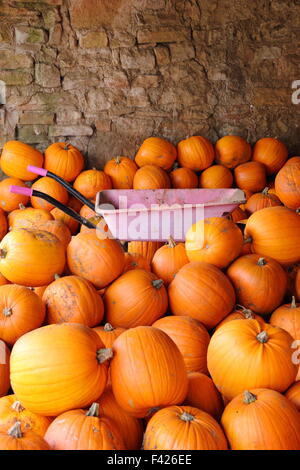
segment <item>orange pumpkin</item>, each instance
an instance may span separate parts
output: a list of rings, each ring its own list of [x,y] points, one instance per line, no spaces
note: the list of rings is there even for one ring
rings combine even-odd
[[[34,228],[40,230],[46,231],[51,233],[57,237],[60,240],[64,247],[66,249],[71,240],[71,233],[68,227],[62,222],[58,220],[50,220],[40,223],[33,227]]]
[[[51,210],[51,215],[54,219],[63,223],[68,227],[72,235],[73,235],[77,232],[79,225],[79,223],[74,219],[70,216],[59,209],[55,208]]]
[[[165,332],[175,343],[183,356],[187,372],[201,372],[207,374],[207,350],[210,339],[210,337],[205,327],[199,321],[187,316],[167,316],[154,322],[152,326]]]
[[[266,138],[262,138],[257,141],[253,149],[253,161],[259,162],[265,165],[268,176],[269,175],[275,174],[282,168],[286,161],[288,156],[288,151],[284,143],[279,140],[279,139],[268,137]]]
[[[204,450],[227,450],[227,441],[222,429],[215,419],[207,413],[194,407],[186,406],[170,406],[158,411],[150,420],[145,431],[144,442],[144,449],[147,450]]]
[[[10,284],[10,280],[9,282],[0,272],[0,286]]]
[[[221,423],[226,434],[231,450],[299,450],[300,446],[300,415],[297,411],[296,407],[285,397],[276,391],[263,388],[251,388],[236,396],[226,407],[222,417]]]
[[[137,253],[125,253],[125,261],[124,272],[134,269],[144,269],[148,271],[151,271],[150,264],[147,259],[142,256],[141,254]]]
[[[275,190],[277,195],[284,205],[290,208],[295,210],[300,207],[300,161],[295,162],[291,162],[283,166],[276,176],[275,181]]]
[[[293,297],[291,303],[289,304],[282,305],[275,310],[272,314],[270,318],[270,324],[281,328],[287,331],[291,335],[294,340],[300,340],[300,304],[296,304],[295,297]]]
[[[214,417],[218,421],[220,420],[224,407],[223,401],[221,395],[215,386],[211,378],[205,374],[200,372],[192,372],[188,374],[188,392],[183,404],[200,409],[205,412]]]
[[[284,297],[287,287],[287,274],[280,264],[274,260],[268,257],[261,257],[256,254],[249,254],[241,257],[234,261],[228,269],[227,274],[235,289],[237,297],[238,303],[253,311],[258,314],[265,315],[273,311],[276,307],[280,305]]]
[[[285,394],[286,398],[287,398],[295,405],[299,412],[300,410],[300,381],[294,382]]]
[[[231,220],[235,223],[239,222],[247,218],[247,216],[246,212],[239,207],[238,207],[235,209],[230,213],[225,216],[230,220]]]
[[[8,215],[8,222],[10,229],[15,228],[13,229],[20,228],[27,228],[31,229],[45,222],[53,220],[52,216],[47,210],[43,209],[37,209],[30,207],[25,208],[24,206],[21,206],[20,209],[15,210]]]
[[[151,264],[153,257],[155,253],[163,244],[162,242],[148,241],[132,241],[128,243],[128,252],[131,253],[136,253],[141,255],[147,260],[149,264]]]
[[[286,272],[288,277],[288,284],[286,294],[286,298],[289,299],[293,296],[297,299],[296,284],[296,280],[298,271],[300,267],[299,263],[291,265],[285,267]]]
[[[203,262],[193,262],[185,265],[180,269],[174,279],[169,286],[168,292],[169,294],[169,303],[172,313],[176,315],[188,315],[203,323],[207,328],[211,328],[215,326],[228,314],[232,311],[235,303],[235,295],[233,287],[227,276],[218,268],[210,264]]]
[[[98,334],[106,349],[107,348],[112,348],[114,342],[125,330],[125,328],[118,327],[114,327],[109,323],[107,323],[103,326],[98,326],[92,329]]]
[[[50,418],[33,413],[23,407],[20,401],[18,401],[16,395],[8,395],[1,398],[0,401],[0,427],[4,427],[4,426],[8,428],[14,425],[18,420],[21,426],[21,430],[25,430],[29,429],[37,434],[42,437],[44,437],[44,435],[51,422]]]
[[[40,299],[42,299],[43,295],[45,291],[48,286],[49,285],[43,285],[45,286],[33,287],[29,287],[29,289],[33,291],[36,295],[37,294]]]
[[[124,271],[124,252],[118,241],[111,239],[101,239],[97,237],[95,229],[80,233],[73,237],[67,249],[67,258],[68,266],[71,272],[86,279],[99,288],[105,287],[117,278]]]
[[[113,393],[118,403],[124,411],[135,417],[145,417],[153,408],[166,406],[181,403],[187,394],[188,380],[184,362],[181,354],[174,342],[161,330],[148,326],[140,326],[135,328],[131,328],[122,333],[113,344],[114,355],[110,365],[112,387]]]
[[[294,381],[297,374],[297,367],[292,361],[291,347],[292,339],[291,335],[280,328],[274,327],[266,323],[262,325],[255,319],[228,321],[215,331],[208,346],[207,362],[210,375],[216,387],[226,398],[231,399],[249,388],[269,388],[283,393]]]
[[[67,276],[57,279],[47,287],[43,295],[43,301],[47,308],[47,324],[67,322],[80,323],[90,327],[100,324],[104,315],[104,307],[102,299],[98,294],[96,290],[90,282],[78,276]]]
[[[41,178],[32,184],[32,189],[35,190],[40,191],[51,196],[56,199],[63,204],[67,204],[68,200],[68,194],[66,189],[59,183],[51,178],[46,176]],[[44,209],[50,212],[54,207],[53,205],[44,199],[33,196],[31,198],[31,204],[33,208],[40,209]]]
[[[279,207],[270,207],[257,211],[250,216],[245,227],[245,237],[251,244],[252,251],[263,256],[267,256],[276,260],[280,263],[286,265],[292,264],[300,261],[300,216],[295,212],[285,207],[277,206]]]
[[[0,397],[2,397],[6,395],[10,387],[10,351],[6,345],[2,340],[0,343]]]
[[[298,269],[295,280],[295,289],[297,298],[300,302],[300,269]]]
[[[12,193],[10,191],[10,187],[13,185],[22,187],[26,187],[25,183],[19,179],[15,178],[5,178],[0,183],[0,206],[4,211],[9,212],[18,209],[20,204],[26,206],[30,197],[24,195]]]
[[[165,170],[171,169],[177,156],[177,152],[176,148],[169,142],[164,139],[156,137],[151,137],[144,140],[135,157],[135,161],[138,166],[142,167],[146,165],[155,165]]]
[[[247,201],[245,205],[245,210],[246,208],[247,212],[251,214],[259,210],[263,209],[267,207],[273,207],[282,205],[281,201],[280,200],[276,195],[269,192],[269,188],[266,187],[262,192],[253,194]]]
[[[178,161],[181,166],[188,168],[192,170],[197,171],[203,170],[209,167],[212,163],[214,159],[215,154],[213,146],[209,140],[201,136],[193,136],[179,142],[177,147],[178,155]]]
[[[170,188],[171,184],[170,179],[167,173],[161,168],[157,166],[153,165],[145,165],[137,170],[134,176],[133,183],[133,189],[141,189],[145,190],[148,189],[161,189]]]
[[[79,174],[75,180],[73,186],[76,190],[83,194],[86,198],[91,199],[95,199],[97,194],[99,191],[112,188],[112,183],[110,177],[103,171],[101,171],[94,168],[89,170],[86,170]]]
[[[216,142],[215,148],[216,158],[216,162],[228,168],[232,169],[241,164],[246,162],[250,160],[251,156],[251,147],[249,143],[241,137],[232,135],[228,135],[221,138]]]
[[[9,430],[5,426],[0,428],[0,450],[4,450],[8,451],[15,450],[50,450],[50,448],[43,438],[34,432],[30,430],[21,430],[21,426],[18,420]]]
[[[229,169],[222,165],[213,165],[202,172],[199,179],[199,186],[202,188],[212,189],[223,188],[231,188],[233,183],[233,175]]]
[[[20,179],[25,181],[29,181],[33,180],[37,177],[36,174],[32,173],[27,170],[28,165],[34,165],[32,166],[42,167],[44,159],[42,153],[28,145],[22,142],[13,140],[5,143],[2,151],[0,163],[2,171],[7,175],[11,177]]]
[[[190,228],[186,234],[185,251],[190,262],[197,261],[204,261],[212,264],[218,267],[223,268],[227,266],[236,258],[240,255],[243,244],[243,236],[241,231],[234,222],[224,217],[211,217],[197,222]]]
[[[113,189],[133,189],[133,179],[138,167],[134,161],[131,158],[123,156],[119,156],[107,162],[104,167],[104,172],[111,178]]]
[[[71,323],[62,323],[42,327],[25,334],[16,342],[12,350],[10,363],[11,371],[11,382],[13,390],[24,407],[35,413],[45,416],[57,416],[65,411],[88,406],[101,395],[106,385],[108,372],[108,360],[112,355],[112,349],[105,349],[98,335],[91,329],[81,324]]]
[[[14,229],[3,238],[0,244],[0,271],[8,280],[14,283],[26,286],[42,286],[50,283],[54,279],[54,275],[63,273],[65,263],[65,250],[61,241],[54,235],[45,231],[25,229]]]
[[[179,189],[192,188],[197,188],[198,184],[198,178],[195,172],[192,170],[188,168],[183,167],[181,168],[177,168],[173,170],[170,174],[171,183],[173,188]]]
[[[242,320],[253,319],[257,320],[262,326],[265,323],[262,317],[256,314],[251,310],[250,309],[246,309],[244,306],[237,304],[235,307],[234,311],[227,316],[216,326],[215,331],[219,328],[224,324],[230,321],[235,320]]]
[[[1,209],[0,210],[0,240],[2,240],[5,235],[6,235],[8,227],[8,224],[5,212]]]
[[[79,213],[83,205],[83,203],[73,196],[70,195],[69,198],[68,202],[68,206],[74,210],[75,211]]]
[[[148,271],[139,269],[135,269],[126,272],[111,284],[106,290],[103,298],[105,306],[106,320],[110,323],[118,327],[129,328],[145,325],[150,325],[156,320],[165,314],[168,306],[168,296],[162,280],[157,278],[154,274]]]
[[[181,243],[176,244],[171,236],[168,244],[161,247],[156,251],[153,257],[151,265],[152,270],[159,278],[163,280],[166,286],[170,284],[181,267],[189,262],[185,249],[185,245]]]
[[[45,151],[45,155],[44,168],[53,173],[59,176],[65,180],[69,182],[73,182],[82,170],[84,166],[84,158],[81,152],[77,148],[72,145],[68,143],[62,142],[58,142],[50,145]]]
[[[234,170],[235,183],[238,188],[244,189],[253,192],[257,192],[263,190],[266,186],[266,171],[264,165],[261,163],[253,161],[250,161],[237,166]]]
[[[39,327],[40,327],[44,320],[45,314],[45,306],[39,297],[32,291],[25,287],[12,284],[8,284],[0,287],[0,339],[12,346],[18,338],[27,332]]]

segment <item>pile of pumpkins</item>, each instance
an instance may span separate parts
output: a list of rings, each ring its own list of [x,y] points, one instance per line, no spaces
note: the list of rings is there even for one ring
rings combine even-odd
[[[204,137],[192,136],[174,145],[162,138],[150,137],[143,142],[134,159],[121,155],[107,162],[103,170],[93,169],[84,170],[84,158],[78,149],[67,143],[53,143],[43,154],[22,142],[10,141],[4,145],[0,161],[1,169],[8,176],[0,184],[0,449],[58,449],[149,450],[300,449],[300,303],[300,186],[300,156],[289,158],[286,146],[276,138],[261,138],[253,148],[239,136],[224,136],[214,145]],[[170,237],[169,243],[130,241],[126,252],[118,240],[98,237],[96,230],[85,227],[43,199],[10,193],[10,185],[29,186],[50,195],[96,223],[98,215],[69,195],[63,186],[47,176],[38,178],[26,169],[28,165],[43,167],[68,181],[87,198],[93,201],[98,191],[105,189],[214,188],[238,187],[245,192],[247,202],[226,216],[205,219],[201,238],[195,237],[195,226],[188,231],[185,243],[177,243]]]

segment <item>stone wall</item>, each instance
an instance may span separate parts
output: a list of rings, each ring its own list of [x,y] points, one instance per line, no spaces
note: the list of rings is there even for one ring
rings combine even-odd
[[[298,131],[299,105],[291,104],[292,82],[300,78],[300,0],[59,0],[1,0],[0,5],[0,78],[6,85],[6,103],[0,106],[0,148],[7,139],[16,138],[43,149],[53,141],[67,140],[80,148],[88,156],[90,165],[101,166],[104,161],[118,154],[133,156],[143,139],[152,135],[165,137],[175,143],[189,135],[202,135],[214,140],[225,134],[232,133],[244,136],[252,142],[263,136],[276,136],[285,141],[293,154],[299,154]],[[0,87],[0,98],[4,102],[4,87]]]

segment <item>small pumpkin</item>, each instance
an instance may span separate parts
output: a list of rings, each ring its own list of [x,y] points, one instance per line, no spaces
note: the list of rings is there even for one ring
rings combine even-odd
[[[125,253],[125,261],[124,272],[134,269],[144,269],[148,271],[151,271],[150,264],[147,259],[142,256],[141,254],[137,253],[127,253],[129,252]]]
[[[198,178],[195,172],[189,168],[181,167],[183,168],[177,168],[173,170],[170,174],[170,178],[172,187],[177,189],[196,188],[198,187]]]
[[[247,215],[245,211],[239,207],[238,207],[235,209],[230,213],[226,215],[227,218],[235,223],[239,222],[247,218]]]
[[[266,171],[264,165],[259,162],[251,161],[238,165],[234,170],[234,175],[236,186],[239,188],[253,192],[258,192],[263,190],[266,186]]]
[[[30,181],[36,179],[36,174],[32,173],[27,170],[28,165],[34,165],[32,166],[42,167],[44,158],[41,152],[26,144],[22,142],[13,140],[5,143],[2,151],[0,163],[2,171],[8,176],[19,179],[25,181]]]
[[[151,269],[159,278],[163,280],[165,285],[168,286],[175,276],[181,267],[189,262],[186,252],[184,243],[176,243],[172,237],[170,236],[168,244],[164,245],[157,250],[154,255],[151,264]]]
[[[204,170],[201,174],[199,178],[199,187],[209,189],[226,188],[231,188],[233,183],[233,175],[229,169],[222,165],[212,165],[212,166]]]
[[[211,378],[205,374],[200,372],[190,372],[188,375],[188,392],[186,397],[184,401],[184,405],[186,405],[197,408],[207,413],[213,417],[218,421],[220,420],[224,407],[223,401],[221,395],[215,386]]]
[[[34,432],[30,430],[21,430],[21,425],[19,421],[16,421],[12,427],[8,429],[5,426],[0,428],[0,450],[50,450],[50,448],[44,439],[40,436]]]
[[[22,187],[26,187],[25,183],[21,180],[16,178],[4,178],[0,183],[0,207],[6,212],[10,212],[18,209],[20,204],[26,206],[29,200],[29,197],[24,195],[12,193],[10,191],[10,187],[13,185]]]
[[[1,397],[5,396],[10,388],[10,351],[6,345],[3,341],[1,341],[0,346],[0,397]]]
[[[295,210],[299,208],[300,206],[300,161],[297,160],[297,162],[290,162],[282,167],[276,176],[275,181],[275,188],[276,194],[284,205],[290,208]]]
[[[287,331],[291,335],[294,340],[300,340],[300,304],[296,304],[295,297],[292,297],[292,301],[288,304],[282,305],[275,310],[272,314],[270,318],[270,324],[281,328]]]
[[[45,151],[44,168],[60,177],[69,182],[73,182],[82,170],[84,166],[84,158],[81,152],[75,147],[69,143],[61,142],[57,142],[50,145]]]
[[[264,322],[265,323],[262,317],[256,314],[251,310],[250,309],[246,309],[244,306],[237,304],[232,312],[227,316],[216,326],[215,331],[219,328],[224,324],[230,321],[235,320],[241,320],[254,319],[258,321],[263,327]]]
[[[45,222],[53,220],[52,215],[47,210],[43,209],[37,209],[30,207],[19,206],[20,208],[11,212],[8,216],[8,222],[10,229],[23,228],[27,228],[31,229]]]
[[[32,189],[35,190],[40,191],[51,196],[63,204],[67,204],[68,200],[68,194],[66,189],[59,183],[51,178],[46,176],[47,177],[42,177],[32,184]],[[40,209],[44,209],[50,211],[55,207],[50,203],[44,199],[33,196],[31,198],[31,204],[33,208]]]
[[[86,170],[79,174],[75,180],[73,186],[76,190],[83,194],[86,198],[91,199],[95,199],[98,192],[104,190],[112,188],[112,183],[110,177],[103,171],[98,170],[94,168],[89,170]]]
[[[275,138],[268,137],[266,138],[262,138],[257,141],[253,149],[253,161],[259,162],[263,164],[266,168],[267,174],[271,175],[275,174],[282,168],[286,161],[288,156],[288,152],[287,148],[283,142]]]
[[[104,167],[104,172],[111,178],[113,189],[133,189],[133,179],[135,174],[138,169],[137,165],[131,158],[123,156],[118,156],[110,160],[106,163]]]
[[[193,136],[183,140],[179,142],[177,146],[178,156],[178,161],[181,166],[188,168],[194,171],[200,171],[205,169],[209,167],[212,163],[214,159],[215,154],[213,146],[209,140],[201,136]]]
[[[132,241],[128,243],[128,252],[131,253],[136,253],[141,255],[147,260],[149,264],[151,264],[153,257],[155,253],[160,247],[164,245],[162,242],[150,241]]]
[[[157,137],[151,137],[144,140],[137,153],[135,157],[135,161],[138,166],[142,167],[146,165],[155,165],[165,170],[170,170],[172,167],[177,156],[177,152],[176,147],[172,144],[164,139]]]
[[[98,335],[106,348],[112,348],[114,342],[125,330],[125,328],[118,327],[114,327],[109,323],[105,323],[105,325],[103,326],[98,326],[93,328],[93,329]]]
[[[295,405],[299,412],[300,410],[300,381],[294,382],[291,386],[285,393],[286,398],[287,398]]]
[[[282,204],[280,200],[276,195],[269,192],[269,188],[267,186],[262,192],[256,193],[250,196],[245,205],[245,210],[246,208],[247,212],[251,214],[259,210],[269,207],[281,206]]]
[[[243,163],[248,162],[251,158],[251,147],[249,143],[241,137],[232,135],[228,135],[221,138],[216,142],[215,148],[216,158],[216,162],[228,168],[232,169]]]
[[[144,189],[142,190],[151,189],[166,189],[171,187],[170,179],[167,173],[161,168],[157,166],[153,165],[145,165],[137,170],[134,176],[133,183],[133,189],[137,190],[138,189]]]

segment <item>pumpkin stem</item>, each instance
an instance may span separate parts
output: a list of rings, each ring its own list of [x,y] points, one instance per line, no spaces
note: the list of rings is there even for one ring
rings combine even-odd
[[[86,414],[86,416],[95,417],[99,417],[99,403],[97,403],[93,402]]]
[[[266,343],[268,341],[269,337],[266,331],[263,331],[259,333],[256,337],[257,340],[261,343]]]
[[[244,239],[244,244],[251,243],[252,243],[253,239],[252,241],[252,237],[249,237]]]
[[[300,207],[296,209],[296,213],[299,214],[300,214]]]
[[[25,409],[22,405],[20,401],[15,401],[11,406],[12,409],[18,412],[21,412],[25,410]]]
[[[70,144],[69,142],[65,142],[63,150],[69,150]]]
[[[112,348],[102,348],[97,351],[96,356],[99,363],[101,364],[110,359],[113,357],[113,352]]]
[[[292,300],[291,303],[290,308],[297,308],[296,299],[295,301],[295,296],[292,296]]]
[[[19,203],[19,208],[20,210],[24,210],[25,209],[25,205],[23,203]]]
[[[263,258],[259,258],[257,263],[259,266],[263,266],[267,264],[266,260],[262,257]]]
[[[173,165],[172,170],[173,171],[179,168],[179,164],[176,160]]]
[[[254,314],[251,309],[247,309],[243,306],[239,304],[238,303],[235,307],[236,310],[241,310],[241,312],[244,316],[246,319],[250,319],[254,318]]]
[[[7,251],[4,249],[0,249],[0,258],[4,259],[7,255]]]
[[[60,275],[56,273],[55,275],[54,273],[54,280],[56,280],[60,279],[61,276]]]
[[[176,243],[172,236],[169,236],[168,242],[168,246],[171,248],[174,248],[176,245]]]
[[[12,427],[8,430],[8,435],[15,438],[22,438],[21,426],[21,422],[20,421],[16,421]]]
[[[192,421],[194,420],[194,416],[189,413],[185,411],[180,415],[180,419],[186,422]]]
[[[122,157],[118,156],[115,158],[115,162],[118,164],[122,163],[121,162],[121,158]]]
[[[256,401],[257,400],[257,396],[251,393],[250,391],[246,390],[243,394],[243,401],[245,404],[249,404]]]
[[[4,316],[8,316],[7,317],[12,315],[12,308],[10,307],[5,307],[2,312]]]
[[[114,329],[114,328],[110,323],[106,323],[104,326],[104,331],[113,331]]]
[[[263,189],[262,194],[267,195],[268,195],[269,187],[267,187]]]
[[[155,279],[157,280],[153,280],[152,283],[153,287],[155,287],[157,289],[161,288],[164,283],[162,279]]]

